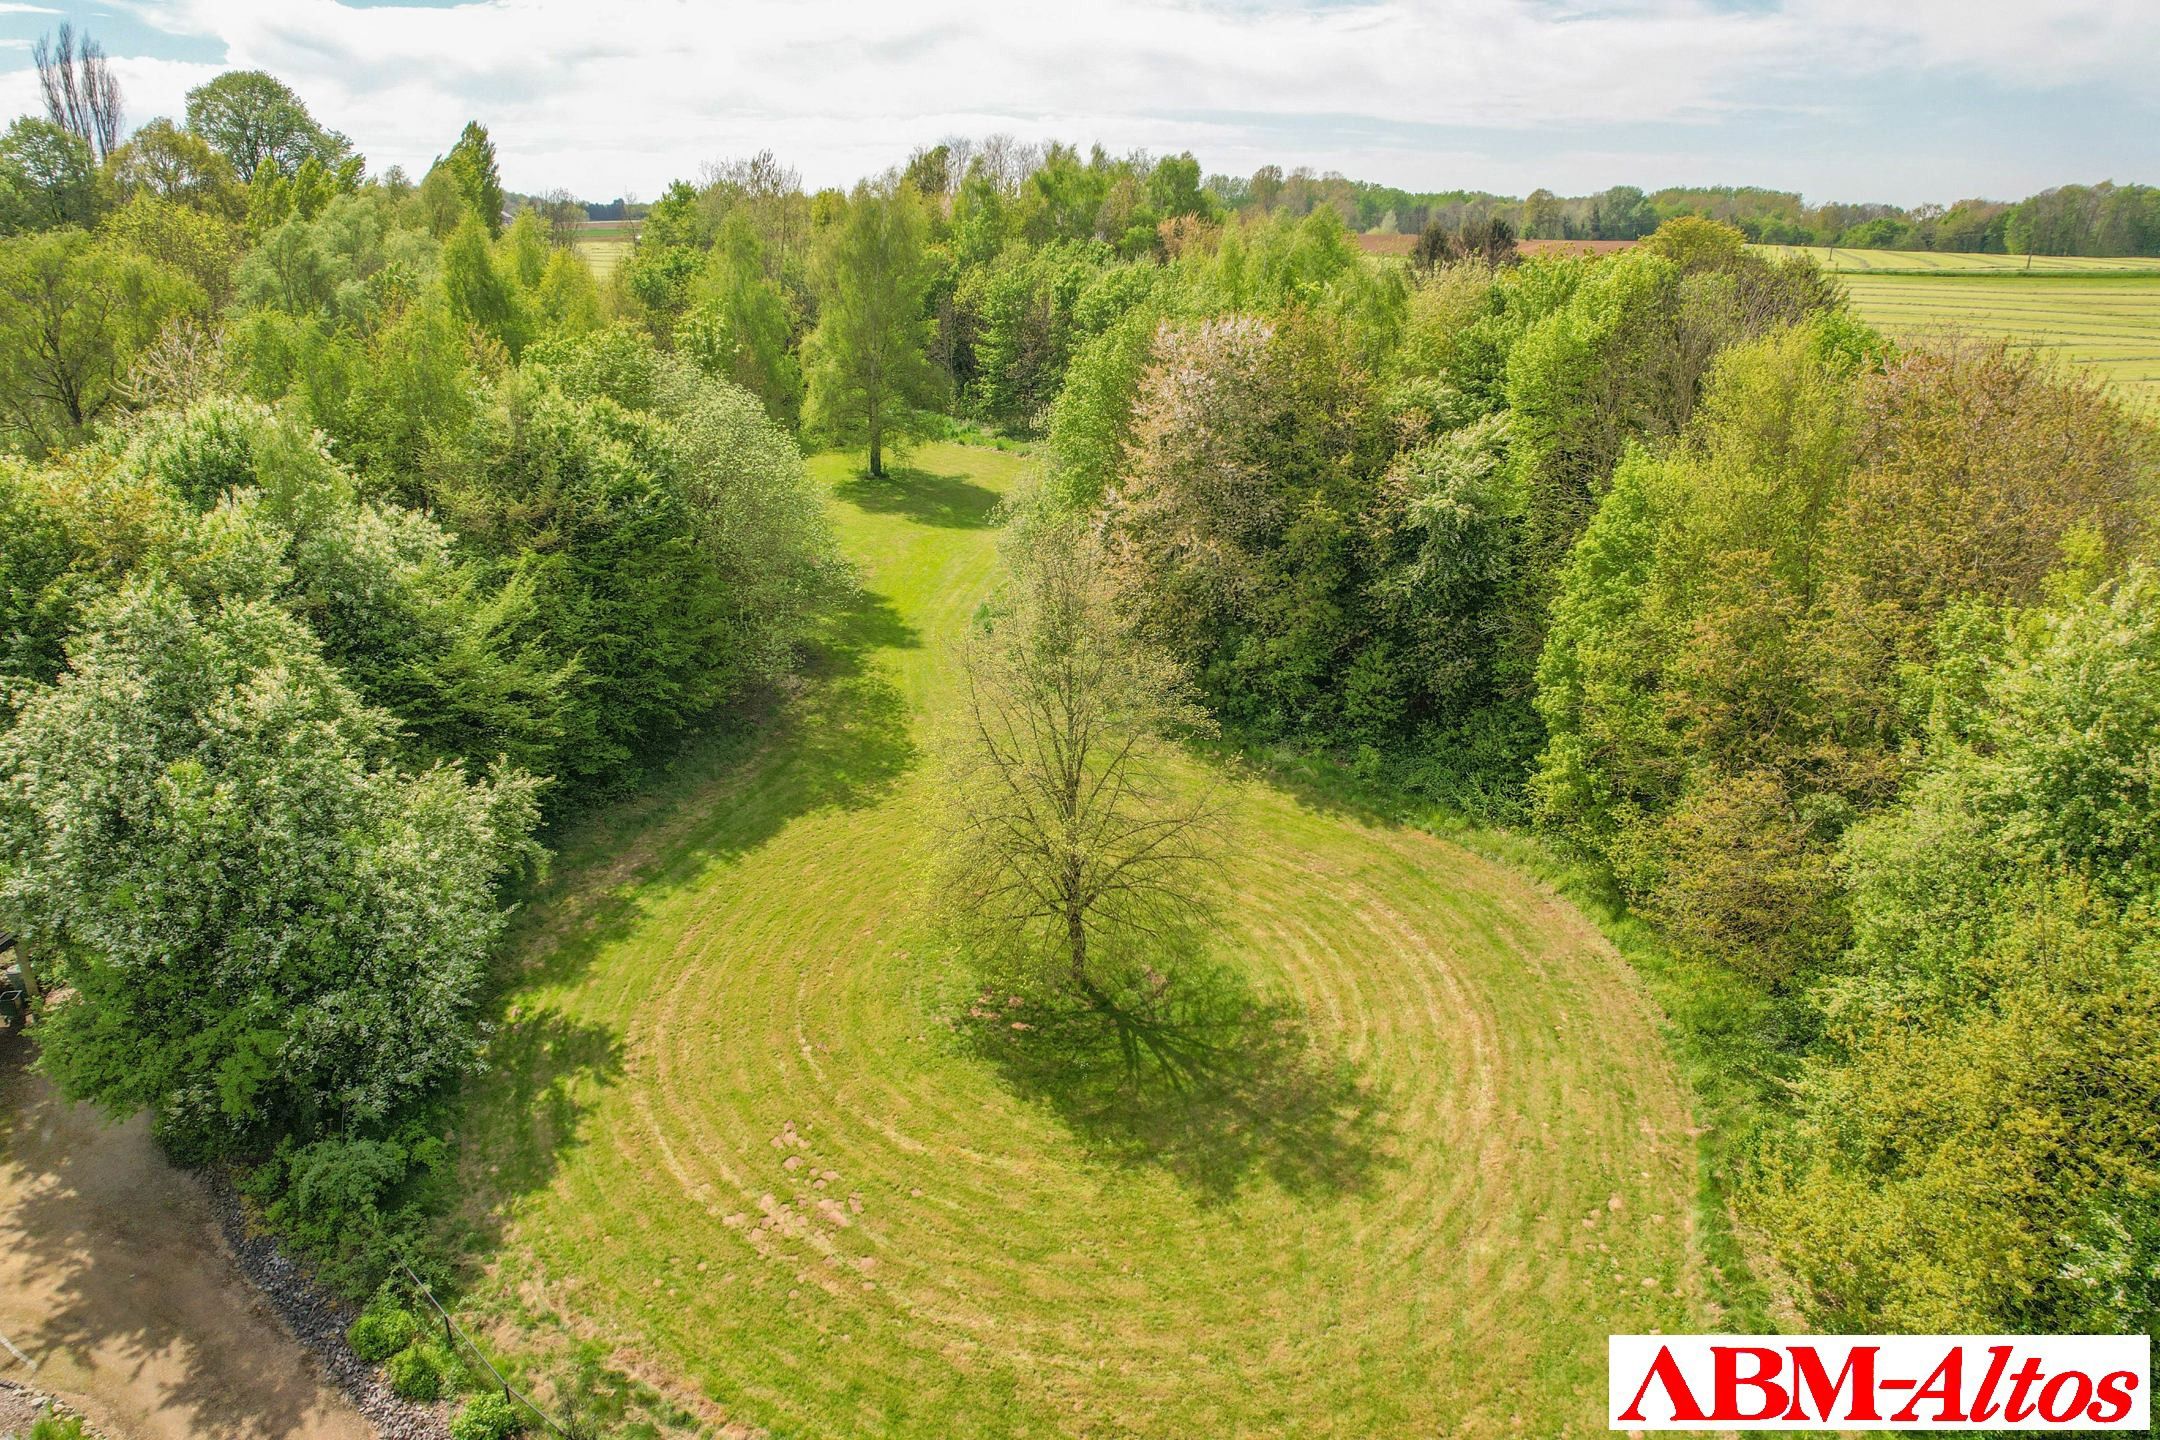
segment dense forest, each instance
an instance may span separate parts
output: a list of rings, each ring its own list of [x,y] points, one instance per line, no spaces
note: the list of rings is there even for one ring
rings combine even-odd
[[[1934,213],[1836,214],[1763,192],[1610,192],[1584,201],[1418,196],[1301,175],[1204,180],[1197,161],[945,143],[847,191],[809,192],[769,154],[670,185],[604,283],[549,206],[505,196],[488,131],[472,123],[422,177],[375,171],[272,76],[233,72],[125,140],[60,115],[14,122],[0,163],[0,914],[46,982],[41,1063],[69,1094],[153,1114],[176,1155],[238,1163],[268,1217],[339,1286],[364,1294],[447,1203],[446,1112],[486,1046],[490,951],[561,817],[633,790],[689,737],[748,730],[846,580],[800,462],[804,446],[852,446],[877,474],[926,436],[1032,445],[1043,476],[1026,509],[1051,534],[1085,535],[1141,635],[1186,666],[1226,741],[1257,756],[1310,756],[1377,793],[1526,830],[1594,864],[1677,951],[1724,976],[1751,1126],[1715,1141],[1738,1206],[1812,1323],[1845,1330],[2142,1330],[2160,1311],[2160,578],[2152,567],[2160,440],[2099,384],[2000,348],[1906,349],[1859,324],[1824,273],[1747,248],[1748,238],[2123,253],[2160,250],[2160,191],[2104,187]],[[1620,255],[1518,257],[1492,218],[1523,234],[1646,237]],[[1354,225],[1453,234],[1413,263],[1361,254]]]

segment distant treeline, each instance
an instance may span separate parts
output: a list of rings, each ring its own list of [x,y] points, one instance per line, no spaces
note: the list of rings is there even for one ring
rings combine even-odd
[[[1758,243],[1971,252],[2106,256],[2160,255],[2160,188],[2144,185],[2065,185],[2013,202],[1974,199],[1904,208],[1889,204],[1832,202],[1809,206],[1798,193],[1751,187],[1675,187],[1648,193],[1624,184],[1590,195],[1563,197],[1541,188],[1521,198],[1469,191],[1421,193],[1341,177],[1265,166],[1248,178],[1211,175],[1205,187],[1227,210],[1305,214],[1322,205],[1333,206],[1349,226],[1362,231],[1418,233],[1436,220],[1448,231],[1491,219],[1504,220],[1525,238],[1630,240],[1647,236],[1668,219],[1692,215],[1727,223]]]
[[[609,202],[582,202],[586,219],[595,222],[604,222],[640,219],[651,209],[648,204],[630,201],[621,196]]]
[[[1246,177],[1210,175],[1202,187],[1223,211],[1261,217],[1281,211],[1298,218],[1324,205],[1335,209],[1348,227],[1363,232],[1419,234],[1435,221],[1451,233],[1497,218],[1526,239],[1630,240],[1645,237],[1672,217],[1695,216],[1731,224],[1756,243],[1953,252],[2101,256],[2160,256],[2160,186],[2106,183],[2058,186],[2014,202],[1972,198],[1905,208],[1885,203],[1829,202],[1811,206],[1796,192],[1745,186],[1670,187],[1652,192],[1621,184],[1590,195],[1561,196],[1542,187],[1521,198],[1476,191],[1414,192],[1346,177],[1269,165]],[[642,219],[651,205],[618,197],[610,202],[581,202],[585,220],[598,222]],[[1110,160],[1098,154],[1095,169],[1134,168]]]

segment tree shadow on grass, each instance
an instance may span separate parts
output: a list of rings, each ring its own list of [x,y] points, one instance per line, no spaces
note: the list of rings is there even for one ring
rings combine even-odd
[[[1229,966],[1197,964],[1144,994],[1089,1004],[1065,998],[1030,1001],[1009,993],[980,992],[954,1024],[965,1045],[994,1068],[1015,1094],[1054,1113],[1093,1155],[1124,1167],[1161,1167],[1208,1205],[1228,1203],[1259,1178],[1301,1197],[1368,1193],[1390,1160],[1384,1097],[1349,1057],[1324,1046],[1313,1034],[1301,1007],[1287,997],[1261,993]]]
[[[861,590],[831,616],[804,669],[804,682],[775,741],[785,751],[772,778],[790,792],[789,802],[799,811],[832,805],[853,809],[878,803],[919,758],[906,699],[882,669],[871,662],[872,651],[918,648],[921,637],[885,596]]]
[[[958,475],[933,473],[913,468],[893,468],[885,477],[856,476],[833,487],[835,497],[871,513],[902,515],[918,523],[945,528],[984,528],[991,525],[1002,495]]]
[[[604,1025],[545,1008],[526,1009],[513,1004],[490,1036],[488,1055],[494,1082],[476,1090],[463,1122],[481,1134],[502,1137],[489,1149],[487,1189],[498,1196],[529,1193],[547,1184],[562,1154],[577,1143],[580,1126],[598,1091],[614,1084],[623,1074],[625,1054],[621,1037]]]

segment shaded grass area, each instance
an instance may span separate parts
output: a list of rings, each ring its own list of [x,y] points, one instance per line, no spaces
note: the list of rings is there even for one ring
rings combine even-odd
[[[955,683],[953,644],[999,576],[991,511],[1027,463],[1011,455],[933,444],[887,483],[866,482],[853,456],[813,461],[862,591],[830,621],[798,690],[740,742],[687,756],[652,793],[586,818],[561,838],[555,875],[520,917],[505,1028],[462,1120],[472,1265],[465,1320],[544,1367],[599,1357],[704,1425],[740,1424],[787,1436],[1601,1434],[1605,1334],[1707,1328],[1720,1313],[1715,1239],[1698,1222],[1696,1124],[1639,980],[1577,911],[1513,870],[1384,815],[1264,778],[1234,784],[1219,960],[1171,1005],[1076,1025],[1070,1015],[949,1028],[968,977],[927,941],[924,890],[938,780],[926,758]]]
[[[911,467],[894,466],[882,478],[861,474],[838,482],[832,492],[836,499],[867,513],[902,516],[919,524],[976,529],[990,525],[1002,493],[959,474],[938,474]]]
[[[1292,995],[1260,990],[1236,967],[1201,960],[1181,968],[1152,996],[1090,1004],[981,991],[955,1016],[965,1046],[995,1069],[1014,1094],[1054,1113],[1090,1155],[1125,1167],[1160,1167],[1208,1205],[1228,1204],[1258,1179],[1301,1197],[1372,1192],[1396,1142],[1381,1096],[1351,1057],[1315,1036],[1311,1017]]]

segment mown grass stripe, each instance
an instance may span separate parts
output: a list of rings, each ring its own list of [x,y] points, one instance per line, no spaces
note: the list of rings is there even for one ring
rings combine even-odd
[[[1317,1043],[1357,1065],[1384,1109],[1376,1154],[1364,1161],[1307,1135],[1254,1145],[1226,1188],[1127,1155],[1006,1085],[941,1037],[948,981],[916,918],[935,782],[923,757],[954,676],[950,648],[998,573],[988,512],[1025,463],[1011,455],[933,446],[892,486],[866,487],[839,456],[813,462],[866,594],[834,627],[809,679],[749,746],[684,762],[663,789],[566,837],[552,882],[523,915],[512,1017],[466,1118],[476,1203],[504,1217],[470,1308],[542,1346],[554,1333],[590,1336],[638,1373],[702,1395],[706,1414],[797,1436],[1600,1434],[1604,1334],[1705,1323],[1703,1264],[1689,1219],[1698,1182],[1687,1107],[1639,981],[1577,915],[1521,875],[1429,835],[1328,809],[1256,780],[1238,781],[1229,919],[1254,977],[1298,997]]]

